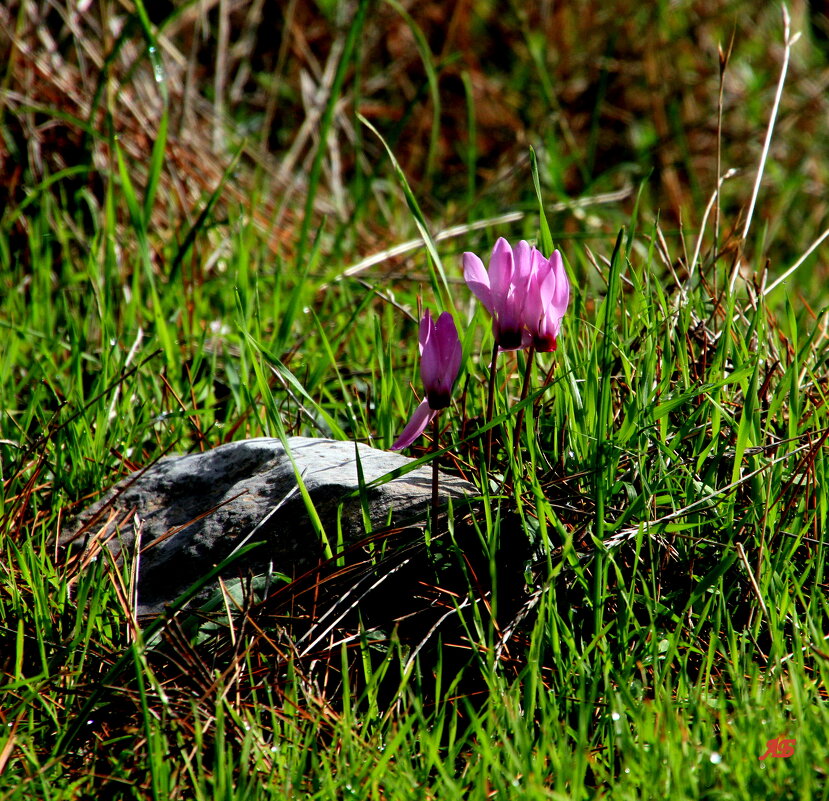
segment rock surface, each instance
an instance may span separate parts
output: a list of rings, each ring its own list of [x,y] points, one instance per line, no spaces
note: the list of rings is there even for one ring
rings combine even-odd
[[[313,527],[289,457],[279,439],[260,438],[226,444],[204,453],[165,457],[147,469],[123,480],[95,505],[81,514],[73,534],[63,538],[64,543],[107,542],[113,553],[135,554],[136,531],[140,531],[137,591],[139,616],[157,614],[232,552],[248,542],[266,542],[229,566],[225,576],[274,571],[294,576],[316,564],[324,550]],[[365,536],[360,499],[344,497],[359,488],[355,443],[323,439],[295,437],[288,440],[289,451],[334,549],[339,522],[345,544]],[[384,527],[390,515],[397,525],[424,520],[431,501],[431,467],[425,466],[366,490],[368,512],[373,527]],[[412,463],[413,459],[357,444],[365,484]],[[458,477],[441,474],[441,501],[477,495],[476,488]],[[215,583],[195,598],[201,601],[215,589]]]

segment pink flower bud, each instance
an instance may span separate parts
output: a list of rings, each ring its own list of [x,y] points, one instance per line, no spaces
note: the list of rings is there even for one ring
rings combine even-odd
[[[410,446],[423,433],[439,411],[449,405],[452,387],[457,376],[461,364],[462,348],[454,321],[450,313],[444,312],[434,322],[428,309],[420,322],[419,345],[421,357],[420,375],[425,389],[426,396],[414,413],[410,421],[392,447],[394,451]]]

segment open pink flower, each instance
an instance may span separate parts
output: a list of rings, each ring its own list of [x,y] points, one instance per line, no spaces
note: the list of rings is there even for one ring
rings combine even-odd
[[[569,304],[570,292],[570,285],[560,253],[557,249],[549,259],[543,259],[538,251],[533,248],[534,254],[538,254],[539,260],[534,260],[534,268],[530,276],[523,312],[525,325],[535,349],[543,352],[555,350],[563,316]]]
[[[530,277],[536,262],[542,259],[541,255],[525,241],[519,242],[514,251],[505,238],[499,238],[493,248],[488,271],[484,269],[481,259],[472,252],[463,253],[464,277],[473,294],[481,301],[492,317],[494,339],[501,350],[517,350],[529,345],[529,336],[524,329],[522,313]]]
[[[545,351],[554,350],[562,319],[569,302],[570,287],[560,253],[556,250],[548,260],[533,246],[522,239],[513,249],[504,238],[499,238],[493,250],[488,271],[484,269],[482,261],[475,254],[468,252],[463,255],[464,277],[471,290],[492,315],[494,339],[501,350],[517,350],[533,344],[537,350]]]
[[[392,447],[393,451],[408,447],[421,435],[439,411],[449,405],[452,388],[461,364],[462,348],[453,318],[448,312],[444,312],[434,322],[428,309],[420,322],[419,345],[421,357],[420,374],[427,395],[414,413],[410,421]]]

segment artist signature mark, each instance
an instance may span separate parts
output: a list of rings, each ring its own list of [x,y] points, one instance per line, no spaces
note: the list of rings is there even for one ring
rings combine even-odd
[[[767,750],[759,758],[759,760],[764,760],[768,757],[775,758],[786,758],[791,757],[794,753],[794,747],[796,743],[796,739],[785,739],[781,737],[768,740],[766,746]]]

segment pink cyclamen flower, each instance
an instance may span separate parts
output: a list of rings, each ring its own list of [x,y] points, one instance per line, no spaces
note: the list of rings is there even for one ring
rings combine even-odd
[[[461,364],[462,348],[453,318],[448,312],[444,312],[434,322],[428,309],[420,322],[419,345],[421,357],[420,375],[426,392],[426,396],[414,413],[410,421],[392,447],[393,451],[408,447],[421,435],[440,410],[449,406],[452,388]]]
[[[542,258],[538,252],[522,239],[514,250],[503,237],[497,240],[492,252],[488,271],[484,269],[482,261],[476,254],[469,252],[463,253],[464,278],[470,289],[490,313],[493,321],[493,334],[498,347],[503,350],[517,350],[529,345],[529,336],[524,328],[522,314],[529,282],[536,258]]]
[[[557,249],[549,259],[544,259],[537,250],[533,247],[533,269],[530,276],[523,312],[523,318],[532,343],[536,350],[544,352],[555,350],[563,316],[569,304],[570,292],[570,281],[564,268],[562,256]]]

